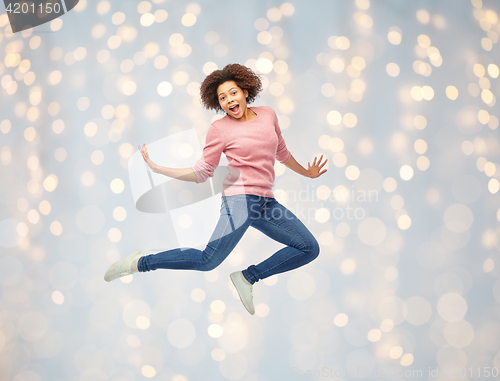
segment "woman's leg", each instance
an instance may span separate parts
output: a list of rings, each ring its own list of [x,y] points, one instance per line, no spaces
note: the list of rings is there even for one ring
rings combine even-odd
[[[319,254],[319,245],[317,241],[311,233],[301,221],[290,211],[273,198],[269,203],[265,204],[262,208],[260,218],[254,221],[251,226],[257,229],[266,235],[275,240],[286,245],[286,247],[278,251],[270,257],[257,265],[252,265],[242,272],[244,275],[252,284],[262,279],[300,267],[314,260]]]
[[[222,197],[222,203],[219,220],[207,246],[203,251],[192,248],[178,248],[169,250],[155,254],[143,256],[139,260],[137,268],[140,272],[144,272],[159,269],[180,269],[206,271],[212,270],[222,263],[234,248],[253,221],[249,215],[249,204],[245,195],[237,195],[235,196]]]

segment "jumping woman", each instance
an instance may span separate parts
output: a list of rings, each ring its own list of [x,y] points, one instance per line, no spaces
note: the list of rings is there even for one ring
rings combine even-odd
[[[244,306],[251,315],[255,313],[253,302],[253,284],[272,275],[289,271],[309,263],[319,255],[319,246],[317,240],[300,220],[273,197],[272,190],[275,178],[274,165],[276,159],[295,172],[309,178],[317,178],[328,170],[321,170],[328,160],[322,161],[323,155],[306,169],[297,162],[288,150],[280,130],[275,112],[269,107],[249,107],[262,89],[261,79],[250,68],[237,64],[229,64],[221,70],[216,70],[206,77],[200,88],[201,100],[205,108],[225,112],[226,116],[212,123],[206,135],[206,143],[201,157],[192,168],[175,169],[159,166],[150,159],[145,144],[139,148],[146,163],[153,172],[181,180],[202,183],[212,176],[219,163],[222,152],[227,156],[229,174],[224,181],[220,217],[208,244],[203,251],[192,248],[177,248],[146,256],[139,250],[112,265],[105,274],[105,280],[109,281],[137,272],[145,272],[158,269],[179,269],[205,271],[213,270],[225,260],[250,226],[286,246],[259,264],[250,266],[244,270],[232,273],[230,277]]]

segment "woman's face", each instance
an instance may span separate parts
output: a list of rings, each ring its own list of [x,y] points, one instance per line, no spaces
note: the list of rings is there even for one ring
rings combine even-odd
[[[240,120],[244,115],[246,119],[247,112],[246,99],[248,95],[248,91],[242,89],[233,81],[227,81],[222,84],[217,88],[217,92],[219,103],[221,107],[227,114],[231,118],[235,120]]]

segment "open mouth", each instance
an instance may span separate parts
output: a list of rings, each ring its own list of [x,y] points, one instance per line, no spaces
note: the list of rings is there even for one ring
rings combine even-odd
[[[239,105],[237,104],[235,105],[229,107],[229,108],[232,113],[236,115],[239,113]]]

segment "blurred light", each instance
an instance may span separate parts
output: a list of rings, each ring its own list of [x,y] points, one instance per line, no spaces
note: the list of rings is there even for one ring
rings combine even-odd
[[[357,122],[357,118],[355,114],[351,113],[346,113],[343,118],[343,122],[346,127],[351,128],[356,126]]]
[[[50,214],[51,210],[51,206],[49,202],[46,200],[44,200],[40,202],[39,206],[39,210],[41,214],[46,215]]]
[[[208,327],[207,331],[209,336],[213,338],[218,338],[222,336],[223,332],[223,331],[222,327],[218,324],[212,324]]]
[[[461,320],[465,315],[467,311],[467,303],[463,297],[457,293],[453,292],[449,292],[441,296],[438,301],[437,306],[437,310],[439,314],[442,319],[448,322],[456,322]]]
[[[64,296],[60,291],[54,290],[52,294],[52,300],[55,304],[62,305],[64,302]]]
[[[391,27],[389,30],[388,36],[387,37],[390,43],[394,45],[398,45],[401,43],[402,39],[402,34],[401,29],[400,29],[397,27]]]
[[[335,39],[335,47],[338,49],[343,50],[347,50],[350,46],[350,41],[347,37],[343,36],[341,36]]]
[[[424,34],[420,35],[419,35],[417,39],[419,45],[423,48],[429,48],[431,44],[431,42],[430,38],[426,35],[422,35]]]
[[[336,90],[334,85],[330,83],[326,83],[322,85],[321,90],[322,94],[326,97],[331,97],[335,95],[335,92]]]
[[[205,291],[199,288],[195,288],[191,293],[191,297],[193,300],[194,301],[199,303],[205,300],[206,296],[206,295]]]
[[[426,126],[427,125],[427,121],[425,117],[421,115],[415,115],[413,123],[414,123],[414,127],[420,130],[423,130]]]
[[[260,73],[264,73],[265,74],[270,73],[273,69],[273,65],[272,61],[266,58],[259,58],[256,62],[256,68]]]
[[[167,67],[167,66],[169,62],[167,57],[163,55],[159,55],[161,56],[156,57],[154,61],[154,65],[157,69],[161,70]]]
[[[105,34],[106,30],[106,26],[103,24],[97,24],[93,26],[91,30],[91,34],[94,39],[98,39],[102,37]]]
[[[82,97],[78,99],[77,103],[77,107],[80,111],[84,111],[88,109],[90,105],[90,101],[88,97]],[[49,112],[50,114],[50,111]],[[52,113],[51,114],[52,116]]]
[[[143,14],[148,12],[152,9],[152,5],[150,2],[146,1],[143,1],[138,4],[137,9],[138,13]]]
[[[340,73],[344,70],[345,66],[345,64],[342,58],[335,58],[330,61],[329,66],[333,72],[334,71],[336,73]]]
[[[108,40],[108,48],[112,49],[116,49],[117,48],[121,45],[122,41],[121,37],[119,36],[111,36]]]
[[[278,8],[274,7],[272,8],[271,8],[267,11],[267,15],[266,15],[269,20],[273,22],[276,22],[280,20],[282,16],[281,12]]]
[[[348,321],[348,316],[344,313],[340,313],[335,316],[333,323],[338,327],[343,327],[347,325]]]
[[[11,122],[7,119],[6,119],[1,122],[0,123],[0,130],[3,134],[7,134],[11,129]]]
[[[488,183],[488,190],[491,194],[495,194],[499,191],[500,187],[500,182],[496,179],[490,179]]]
[[[29,45],[31,49],[35,50],[36,49],[40,46],[41,42],[41,38],[39,36],[35,36],[31,38],[30,41]]]
[[[88,187],[92,186],[95,182],[95,175],[90,171],[86,171],[82,173],[81,177],[81,181],[83,185]]]
[[[473,69],[473,71],[476,76],[480,78],[484,76],[485,74],[485,69],[483,65],[479,64],[474,64]]]
[[[391,267],[387,268],[384,274],[385,279],[389,281],[393,281],[397,279],[399,274],[397,268],[395,267]]]
[[[179,56],[180,57],[187,57],[191,54],[192,50],[191,46],[187,44],[181,44],[177,49],[177,53]]]
[[[97,125],[93,122],[88,122],[84,127],[84,134],[89,137],[90,137],[94,136],[97,132]]]
[[[481,89],[489,89],[490,87],[490,81],[485,77],[481,77],[478,82]]]
[[[113,193],[118,194],[123,192],[124,188],[124,183],[122,179],[117,178],[113,180],[112,180],[110,184],[110,189],[111,189]]]
[[[92,152],[91,156],[91,160],[93,164],[98,165],[102,164],[102,163],[104,159],[104,154],[103,152],[99,150],[96,150]]]
[[[447,86],[446,90],[446,94],[448,98],[452,100],[456,100],[458,96],[458,91],[456,87],[452,86]]]
[[[126,19],[126,15],[122,12],[118,12],[114,13],[111,20],[114,25],[118,25],[122,24],[125,20]]]
[[[171,94],[173,89],[172,85],[168,82],[165,81],[160,83],[157,88],[158,94],[164,97],[165,97]]]
[[[57,31],[61,29],[63,25],[63,20],[59,18],[57,19],[55,19],[50,22],[50,29],[53,31]]]
[[[376,342],[380,340],[382,336],[382,334],[380,330],[375,328],[369,331],[367,335],[367,339],[372,342]]]
[[[283,99],[281,99],[278,104],[278,107],[281,112],[285,114],[289,114],[293,112],[294,108],[294,104],[293,101],[287,98]]]
[[[347,258],[342,261],[340,265],[340,269],[343,274],[349,275],[355,272],[357,266],[355,260],[351,258]]]
[[[143,377],[144,376],[148,378],[152,378],[156,376],[156,372],[155,368],[149,365],[144,365],[141,370],[142,370]]]
[[[189,3],[187,7],[186,6],[186,11],[187,13],[191,13],[197,16],[201,13],[201,6],[196,3]],[[155,0],[158,2],[162,2],[164,0]]]
[[[135,82],[133,81],[127,81],[123,83],[122,90],[124,94],[129,96],[135,93],[137,86]]]
[[[414,172],[412,167],[408,165],[403,165],[400,169],[400,177],[404,180],[408,181],[409,180],[413,177]]]
[[[101,116],[105,119],[110,119],[114,117],[115,111],[114,107],[111,105],[105,105],[101,110]]]
[[[483,48],[483,49],[487,51],[491,51],[493,46],[493,45],[492,41],[488,38],[482,38],[481,41],[481,45]]]
[[[217,349],[212,350],[211,355],[212,359],[219,362],[224,360],[226,358],[226,354],[224,350],[219,348],[215,348]]]
[[[396,77],[400,74],[400,70],[399,66],[395,63],[389,63],[388,65],[387,63],[386,70],[387,74],[392,77]]]
[[[384,319],[380,324],[380,330],[383,332],[389,332],[393,329],[394,325],[394,322],[390,319]]]
[[[175,33],[171,35],[169,39],[169,43],[171,46],[176,47],[180,46],[184,41],[184,37],[179,33]]]
[[[61,235],[63,229],[61,223],[58,221],[53,221],[50,225],[50,229],[51,233],[57,236]]]
[[[397,359],[401,357],[403,353],[403,350],[401,346],[396,346],[392,348],[391,348],[389,352],[389,357],[393,359]]]
[[[49,83],[53,85],[55,85],[59,83],[62,79],[62,75],[61,71],[55,70],[56,71],[52,71],[49,75]]]
[[[100,50],[97,55],[97,61],[100,63],[105,63],[109,60],[111,55],[109,51],[107,50]]]
[[[324,208],[320,208],[315,211],[315,220],[320,223],[326,223],[330,218],[330,213],[328,209]]]
[[[205,42],[210,45],[215,45],[219,40],[219,34],[214,31],[209,31],[205,36]]]
[[[189,80],[189,76],[187,72],[181,71],[179,71],[174,74],[172,79],[173,79],[174,84],[179,85],[185,85]]]
[[[429,14],[426,10],[422,9],[421,9],[416,12],[416,16],[418,21],[423,24],[428,24],[430,20],[430,18]]]
[[[399,217],[397,221],[398,227],[402,230],[407,230],[411,225],[411,218],[407,215],[403,215]]]
[[[136,324],[138,328],[144,330],[149,328],[150,326],[150,320],[147,318],[149,317],[143,316],[141,315],[136,318]]]
[[[290,16],[294,14],[295,10],[294,5],[288,2],[284,2],[286,3],[282,3],[279,9],[283,16]]]
[[[329,124],[335,126],[340,124],[342,120],[342,116],[341,116],[340,112],[336,111],[337,110],[333,110],[327,113],[327,120]]]
[[[195,15],[191,13],[186,13],[182,18],[181,22],[182,22],[183,25],[188,27],[192,26],[196,23],[197,19]]]
[[[488,67],[488,74],[493,78],[497,78],[499,75],[499,68],[497,65],[493,64],[489,64]]]
[[[168,17],[168,13],[166,10],[162,9],[158,9],[154,14],[154,21],[158,23],[164,22]]]
[[[225,308],[225,303],[219,300],[214,300],[210,305],[211,311],[217,314],[221,314],[225,311],[226,307]]]
[[[96,9],[98,14],[103,15],[109,12],[111,6],[110,2],[106,1],[101,1],[97,4],[97,8]]]
[[[136,37],[138,32],[136,28],[129,26],[122,26],[117,29],[117,33],[116,33],[123,41],[128,42],[135,40]]]
[[[58,179],[56,175],[52,174],[48,176],[47,176],[44,181],[43,183],[45,190],[47,190],[49,192],[53,192],[57,186],[58,184]]]

